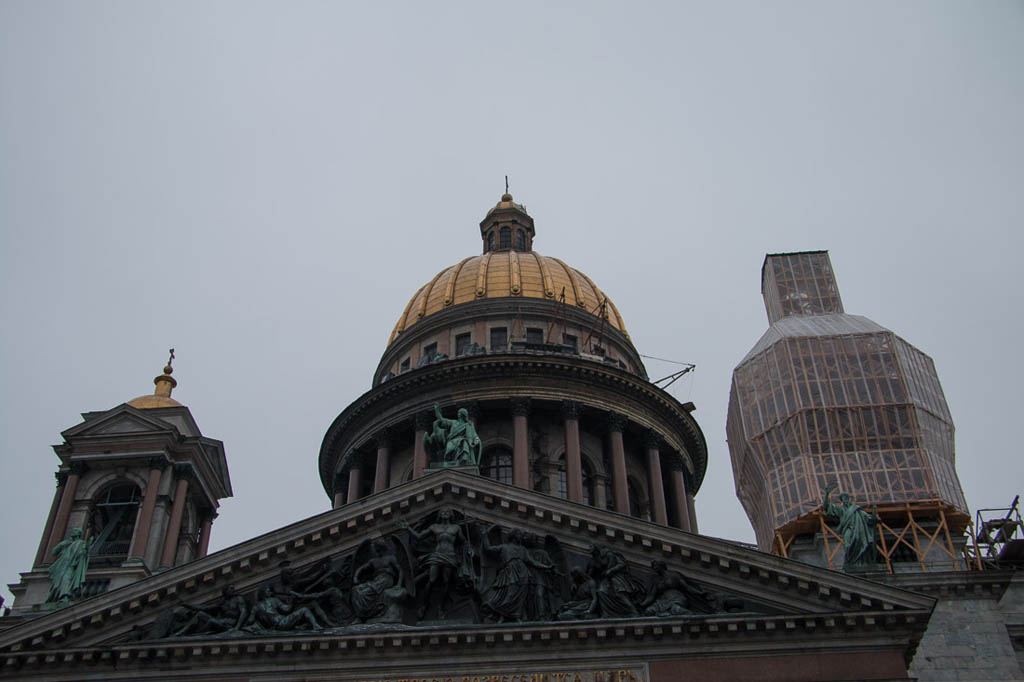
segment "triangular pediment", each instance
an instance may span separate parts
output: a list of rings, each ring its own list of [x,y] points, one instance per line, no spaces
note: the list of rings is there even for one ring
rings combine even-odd
[[[177,431],[177,427],[168,421],[152,416],[141,410],[131,407],[125,403],[112,409],[100,416],[94,416],[80,424],[61,433],[66,440],[83,437],[114,436],[125,434],[152,433],[162,433]]]
[[[269,641],[280,635],[311,637],[358,637],[368,629],[405,636],[425,623],[483,633],[497,627],[573,629],[630,628],[636,633],[686,632],[691,637],[738,629],[762,637],[789,627],[860,627],[896,617],[899,627],[922,630],[934,603],[929,597],[763,553],[738,544],[689,533],[502,484],[463,472],[441,471],[282,528],[141,581],[34,619],[0,634],[0,654],[53,648],[111,646],[133,647],[205,641],[230,641],[232,637]],[[225,632],[193,627],[154,626],[177,607],[217,605],[229,584],[254,608],[260,588],[280,590],[288,575],[304,577],[307,591],[322,591],[328,583],[311,578],[329,569],[350,574],[372,558],[371,541],[381,537],[380,556],[392,554],[412,572],[429,573],[430,564],[447,562],[436,547],[418,545],[405,526],[424,536],[443,510],[454,509],[460,543],[472,544],[451,567],[453,581],[463,577],[466,556],[477,562],[476,586],[487,591],[475,603],[486,606],[483,617],[466,606],[452,623],[440,622],[432,605],[425,621],[416,619],[416,596],[425,594],[411,576],[379,582],[363,592],[407,586],[404,619],[389,623],[376,618],[357,619],[339,627],[315,629],[307,623],[261,631]],[[504,567],[521,555],[497,547],[516,545],[511,532],[520,530],[536,540],[534,556],[553,567],[547,575],[566,578],[573,567],[590,574],[596,545],[609,562],[623,560],[627,571],[648,589],[658,580],[651,562],[661,561],[699,593],[716,596],[711,607],[694,598],[686,612],[669,608],[654,616],[645,598],[634,613],[616,614],[613,601],[591,613],[564,611],[574,594],[563,588],[541,623],[526,606],[523,620],[504,623],[492,606],[504,603],[496,592],[507,582],[515,591],[517,576]],[[538,587],[532,582],[527,600],[537,600]],[[360,576],[361,582],[372,583],[372,569]],[[597,570],[593,577],[611,585]]]

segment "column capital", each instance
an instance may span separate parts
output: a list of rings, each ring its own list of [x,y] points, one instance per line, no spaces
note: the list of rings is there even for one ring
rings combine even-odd
[[[432,427],[434,416],[432,411],[422,410],[416,413],[414,418],[415,424],[415,429],[427,431]]]
[[[155,456],[148,458],[148,465],[150,469],[164,470],[170,465],[170,461],[165,456]]]
[[[685,466],[680,455],[677,453],[673,452],[663,460],[667,468],[671,471],[676,471],[685,472]]]
[[[384,428],[374,434],[373,439],[374,443],[377,448],[390,448],[391,443],[395,437],[390,428]]]
[[[56,486],[59,488],[65,485],[67,481],[69,474],[68,470],[57,470],[54,474],[56,481]]]
[[[696,491],[696,483],[694,478],[692,474],[683,465],[682,471],[688,495],[693,495]]]
[[[175,478],[181,480],[192,480],[195,476],[195,472],[193,466],[189,463],[176,463],[172,465]]]
[[[573,401],[564,400],[566,401],[562,401],[561,408],[563,418],[567,420],[574,419],[578,419],[583,407],[580,403]]]
[[[531,402],[530,398],[525,398],[520,397],[511,399],[511,409],[513,416],[518,416],[523,417],[528,416],[531,410]]]
[[[220,515],[215,510],[211,509],[207,509],[199,515],[202,524],[207,522],[211,523]]]
[[[88,465],[84,462],[70,462],[69,469],[70,473],[76,475],[80,477],[89,469]]]
[[[649,449],[660,449],[663,441],[661,435],[653,429],[647,429],[644,434],[644,445]]]
[[[622,432],[627,422],[627,418],[623,415],[618,413],[609,411],[606,416],[605,425],[609,433],[610,432]]]

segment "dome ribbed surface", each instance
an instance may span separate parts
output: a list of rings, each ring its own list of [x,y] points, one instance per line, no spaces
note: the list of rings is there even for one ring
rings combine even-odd
[[[389,340],[389,346],[400,335],[422,319],[453,306],[478,300],[511,297],[522,297],[558,301],[564,288],[566,305],[598,315],[602,301],[607,301],[604,317],[610,326],[628,335],[621,317],[613,302],[583,273],[567,265],[557,258],[546,257],[534,251],[507,250],[491,252],[466,259],[441,271],[429,282],[419,289],[409,302],[396,324]]]

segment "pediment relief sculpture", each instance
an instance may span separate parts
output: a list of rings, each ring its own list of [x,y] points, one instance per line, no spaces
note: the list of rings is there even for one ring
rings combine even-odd
[[[662,560],[654,560],[648,570],[628,563],[622,554],[604,545],[591,544],[587,555],[567,548],[553,535],[541,535],[478,520],[446,506],[413,524],[401,521],[393,533],[363,541],[353,553],[337,555],[298,569],[283,561],[274,576],[241,592],[229,584],[215,601],[200,605],[180,604],[165,611],[148,626],[137,626],[126,639],[133,641],[179,638],[222,638],[325,631],[350,632],[442,624],[529,623],[574,620],[692,616],[741,611],[769,611],[735,596],[712,592]]]

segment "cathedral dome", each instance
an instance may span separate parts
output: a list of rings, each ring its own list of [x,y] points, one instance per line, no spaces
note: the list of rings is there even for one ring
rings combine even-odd
[[[173,407],[183,407],[181,403],[171,397],[172,390],[177,386],[177,381],[170,375],[174,372],[171,364],[174,358],[174,349],[171,349],[169,362],[163,369],[163,373],[154,379],[155,388],[153,393],[139,396],[127,402],[129,406],[139,409],[149,409]]]
[[[406,306],[389,339],[389,346],[401,334],[424,318],[453,306],[478,300],[511,297],[531,298],[559,302],[564,291],[566,305],[590,312],[596,317],[603,317],[611,327],[628,335],[623,321],[616,307],[586,274],[569,266],[559,259],[542,255],[534,251],[510,250],[490,251],[481,255],[467,258],[443,270],[418,290]]]

